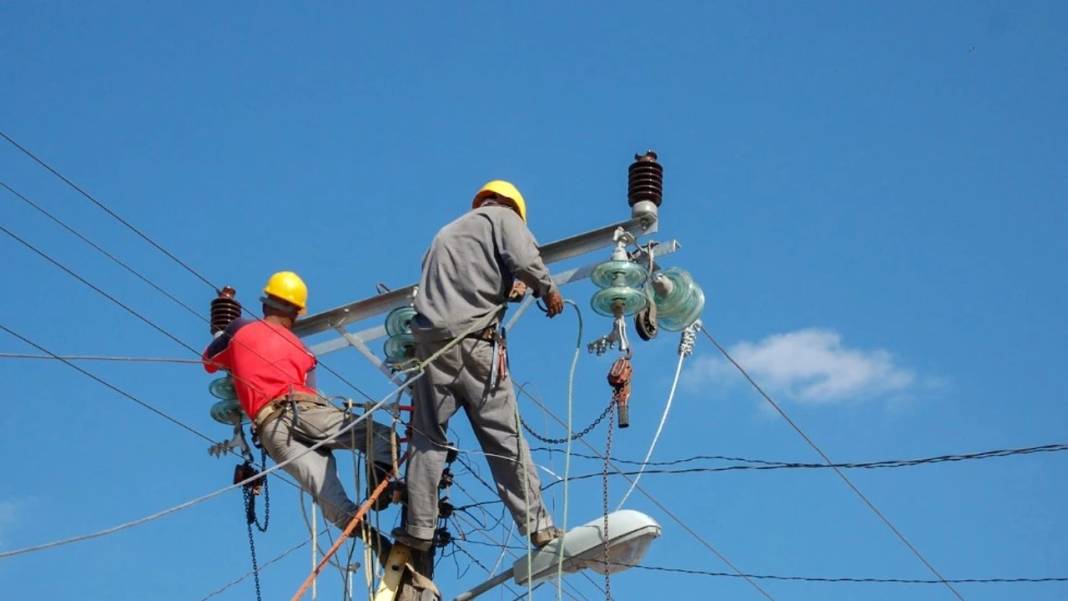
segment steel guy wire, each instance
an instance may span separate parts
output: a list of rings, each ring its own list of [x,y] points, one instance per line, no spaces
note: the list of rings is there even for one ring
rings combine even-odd
[[[640,486],[635,485],[637,490],[687,533],[743,578],[765,598],[774,601],[774,597],[762,587],[753,579],[745,577],[743,572],[721,552],[655,497]],[[566,427],[566,423],[539,399],[529,393],[523,387],[518,387],[520,391],[542,408],[559,424]],[[586,440],[580,441],[591,451],[607,461],[612,469],[617,473],[621,471],[607,455],[601,454]],[[623,475],[626,479],[631,480],[629,476]]]
[[[795,431],[824,461],[863,502],[926,567],[934,575],[949,589],[951,593],[961,601],[965,601],[963,597],[905,536],[844,473],[841,468],[835,467],[833,462],[829,457],[763,389],[750,375],[708,331],[703,325],[699,328],[709,340],[717,349],[744,377],[753,387]]]
[[[230,491],[235,490],[275,472],[330,443],[346,433],[372,414],[403,388],[399,387],[381,398],[373,409],[358,417],[349,424],[339,429],[336,434],[319,441],[293,456],[241,481],[232,484],[163,510],[102,530],[90,533],[7,551],[0,551],[0,559],[12,557],[102,537],[150,522],[194,506]],[[421,372],[408,381],[423,377]],[[10,332],[5,326],[0,327]]]

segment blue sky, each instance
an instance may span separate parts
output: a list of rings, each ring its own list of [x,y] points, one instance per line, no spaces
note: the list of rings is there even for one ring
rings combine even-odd
[[[232,283],[249,305],[269,272],[294,268],[310,283],[313,312],[416,280],[420,258],[436,229],[463,211],[480,183],[496,176],[516,181],[528,199],[532,231],[544,242],[626,217],[625,172],[633,153],[655,147],[666,167],[665,199],[658,238],[684,244],[666,263],[690,269],[707,293],[704,321],[835,460],[902,458],[1066,441],[1065,332],[1068,121],[1068,12],[1060,2],[684,3],[418,5],[401,8],[348,5],[72,3],[9,3],[0,8],[0,126],[215,282]],[[9,482],[0,489],[0,550],[96,530],[170,506],[228,483],[232,465],[207,456],[203,442],[58,363],[0,360],[8,390],[0,440]],[[1042,455],[849,474],[940,571],[952,578],[1067,575],[1064,456]],[[925,578],[927,571],[832,473],[791,471],[648,476],[643,485],[742,569],[756,573]],[[233,494],[116,536],[0,562],[0,587],[16,597],[198,599],[250,569],[239,497]],[[57,352],[185,357],[185,350],[5,237],[3,323]],[[654,459],[713,454],[805,461],[818,459],[700,339]],[[188,303],[206,310],[211,290],[8,145],[0,144],[0,179],[48,208]],[[0,221],[197,348],[209,338],[199,321],[4,192]],[[84,367],[220,439],[227,434],[208,417],[207,377],[195,367],[93,363]],[[575,322],[570,316],[547,323],[533,313],[513,332],[513,371],[561,415]],[[631,428],[615,435],[616,456],[639,460],[650,443],[670,382],[677,338],[667,335],[637,349]],[[617,599],[641,598],[671,588],[699,598],[758,599],[744,581],[631,571],[613,579]],[[774,599],[951,599],[942,586],[767,583]],[[647,500],[635,497],[628,504],[658,518],[665,530],[645,563],[725,572],[724,565]],[[271,529],[257,544],[263,561],[307,537],[294,491],[276,484]],[[592,420],[607,399],[607,359],[582,356],[576,391],[576,422]],[[1063,584],[960,585],[966,599],[1063,599]],[[311,561],[304,549],[264,571],[265,598],[291,596]],[[323,358],[372,395],[386,393],[387,383],[352,352]],[[601,484],[593,479],[572,486],[571,524],[598,516]],[[482,579],[479,566],[459,578],[452,559],[442,561],[437,580],[449,597]],[[536,426],[558,437],[562,430],[526,400],[521,409]],[[565,290],[585,308],[594,289],[586,283]],[[460,415],[454,423],[462,448],[477,446]],[[587,599],[602,595],[581,576],[567,579]],[[493,496],[468,475],[459,480],[479,501]],[[586,309],[587,340],[609,326]],[[496,550],[469,543],[464,548],[490,566]],[[337,599],[339,578],[328,573],[319,594]],[[354,392],[325,374],[321,385],[334,395]],[[250,598],[250,581],[219,598]],[[563,470],[560,456],[538,455],[547,469]],[[595,461],[575,460],[576,474],[600,470]],[[5,336],[0,351],[33,351]],[[561,519],[560,490],[548,495]]]

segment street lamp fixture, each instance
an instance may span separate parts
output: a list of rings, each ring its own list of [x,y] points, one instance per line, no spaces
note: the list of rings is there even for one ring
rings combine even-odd
[[[467,601],[512,578],[517,585],[535,584],[552,577],[557,573],[562,554],[564,572],[572,573],[587,568],[602,574],[620,572],[640,562],[651,542],[661,534],[661,526],[649,516],[635,510],[620,510],[607,515],[607,543],[605,535],[605,518],[598,518],[573,529],[544,547],[516,560],[511,569],[497,575],[471,590],[457,596],[455,601]]]

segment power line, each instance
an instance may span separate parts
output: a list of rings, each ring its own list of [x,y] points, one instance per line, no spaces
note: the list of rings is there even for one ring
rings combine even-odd
[[[845,474],[829,457],[788,415],[757,383],[748,373],[709,332],[703,325],[699,328],[722,355],[737,369],[754,388],[780,415],[824,461],[843,481],[896,536],[928,569],[943,584],[961,601],[965,601],[963,597],[952,585],[896,527],[874,504]]]
[[[655,497],[640,486],[635,486],[637,490],[687,533],[712,553],[737,574],[744,579],[765,598],[774,601],[774,597],[768,592],[754,579],[746,577],[744,572],[740,569],[721,552]],[[561,426],[566,428],[567,424],[539,399],[528,392],[521,386],[517,386],[518,390],[537,404],[548,415]],[[580,442],[606,462],[617,473],[621,471],[611,458],[599,453],[597,449],[584,439],[580,439]],[[627,480],[634,482],[629,476],[623,475]]]
[[[324,438],[295,455],[243,480],[221,488],[166,509],[124,523],[91,533],[67,538],[7,551],[0,551],[0,559],[3,559],[76,543],[106,536],[150,522],[194,506],[272,474],[290,464],[330,443],[350,431],[384,405],[388,399],[401,390],[400,386],[386,395],[373,407],[340,429],[332,436]],[[118,391],[118,389],[80,368],[75,368],[96,380]],[[422,372],[418,372],[409,382],[422,376]],[[0,324],[0,328],[11,333],[9,329]]]
[[[41,345],[0,323],[0,329],[12,336],[74,369],[93,380],[189,432],[213,444],[215,441],[201,432],[191,427],[156,407],[75,364],[71,360],[55,354]]]
[[[739,463],[734,465],[673,470],[649,471],[649,473],[670,473],[715,472],[749,470],[812,469],[885,469],[911,467],[942,463],[961,462],[1046,453],[1054,453],[1068,451],[1068,443],[1055,443],[1029,447],[1000,449],[968,453],[942,455],[909,459],[894,459],[865,462],[853,462],[828,464],[824,463],[789,462],[717,455],[700,455],[674,460],[644,462],[613,458],[617,463],[639,466],[643,465],[667,467],[701,461],[734,461]],[[548,447],[540,447],[531,450],[542,452],[556,452],[559,450]],[[588,459],[599,459],[591,454],[573,453],[573,455]]]
[[[26,203],[108,258],[159,292],[190,313],[204,321],[208,320],[199,312],[194,309],[123,261],[94,242],[74,228],[4,182],[0,182],[0,186],[6,189],[12,194]]]
[[[955,584],[1003,584],[1068,582],[1068,577],[1022,577],[1000,578],[936,579],[881,578],[867,577],[824,577],[762,574],[747,574],[748,577],[761,580],[769,580],[818,583],[861,583],[938,585],[947,582]],[[654,566],[638,564],[617,564],[618,565],[650,571],[664,572],[715,577],[739,578],[739,574],[681,568]]]
[[[280,561],[294,552],[306,546],[310,543],[310,538],[287,549],[277,556],[265,562],[258,565],[257,569],[250,571],[203,597],[200,601],[206,601],[221,594],[251,577],[259,573],[262,573],[265,568]],[[328,528],[319,533],[321,535],[329,531]]]
[[[137,235],[181,266],[191,274],[209,286],[217,293],[220,289],[204,276],[116,213],[111,209],[32,152],[13,139],[4,132],[0,130],[0,136],[26,155],[64,182],[70,187],[121,223]]]
[[[915,584],[940,585],[943,581],[936,579],[888,578],[874,577],[829,577],[748,573],[744,575],[754,579],[784,581],[820,583],[906,584]],[[1068,577],[1001,577],[949,579],[949,582],[956,584],[1000,584],[1068,582]],[[695,569],[611,562],[615,565],[642,570],[714,577],[739,578],[744,576],[736,573]],[[483,546],[496,547],[495,544],[471,540],[466,543]],[[518,546],[507,546],[508,549],[523,550]]]
[[[71,233],[111,260],[124,269],[131,273],[156,290],[204,322],[209,321],[204,316],[161,286],[156,283],[111,253],[107,251],[80,232],[43,208],[5,183],[0,182],[1,186],[66,229]],[[364,391],[331,367],[318,360],[318,365],[325,371],[329,372],[367,400],[373,400],[373,397]],[[88,285],[92,286],[68,269],[49,257],[45,254],[11,233],[7,232],[10,235],[55,264]],[[242,306],[241,309],[243,313],[251,316],[258,321],[263,321],[261,318]],[[105,208],[110,213],[129,227],[133,227],[112,212]],[[161,247],[152,243],[173,259],[178,259]],[[285,337],[281,338],[298,349],[299,348],[294,342]],[[219,289],[202,277],[200,278],[208,283],[217,291]],[[0,132],[0,136],[3,136],[18,146],[15,142]],[[188,269],[192,269],[180,261],[179,262]],[[67,179],[57,173],[61,178],[70,183]],[[134,229],[140,234],[139,230]],[[196,271],[192,272],[197,275]]]
[[[103,355],[49,355],[6,352],[0,352],[0,359],[58,360],[63,361],[94,361],[117,362],[148,363],[158,363],[192,365],[201,365],[203,360],[195,359],[186,359],[162,357],[123,356]]]
[[[190,351],[199,356],[200,352],[134,309],[86,279],[32,244],[12,232],[0,224],[0,230],[7,235],[80,282],[108,299],[151,327]]]

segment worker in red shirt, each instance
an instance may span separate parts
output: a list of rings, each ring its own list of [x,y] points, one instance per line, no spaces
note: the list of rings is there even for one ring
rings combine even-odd
[[[298,316],[307,309],[307,286],[296,273],[284,271],[270,276],[261,299],[264,317],[260,320],[236,319],[206,348],[201,359],[209,374],[223,368],[231,372],[240,405],[252,421],[263,448],[278,463],[301,455],[311,446],[325,439],[333,439],[314,452],[304,454],[284,467],[321,507],[325,518],[341,528],[346,526],[358,507],[346,494],[338,476],[332,449],[367,451],[367,426],[372,428],[372,448],[369,453],[374,468],[369,476],[368,490],[373,487],[372,481],[384,478],[391,468],[391,431],[385,426],[366,419],[338,437],[338,432],[350,425],[356,416],[335,407],[316,391],[314,380],[317,359],[291,330]],[[383,495],[375,505],[378,510],[388,505],[390,500]]]

